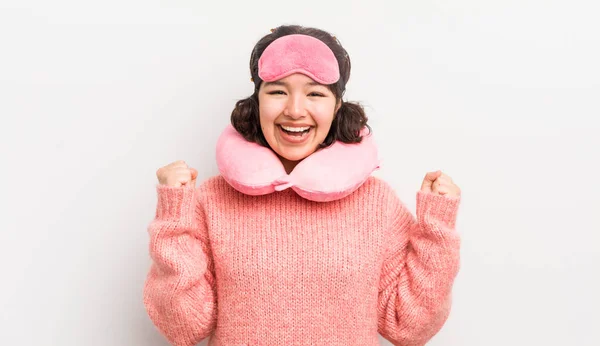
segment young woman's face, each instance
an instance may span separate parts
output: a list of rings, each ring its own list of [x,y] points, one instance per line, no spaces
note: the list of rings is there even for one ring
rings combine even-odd
[[[335,95],[324,85],[318,83],[306,75],[300,73],[296,73],[273,82],[263,82],[260,87],[258,96],[259,102],[259,115],[262,131],[266,140],[270,146],[282,160],[286,169],[313,153],[325,139],[330,129],[335,114],[340,105],[336,103]]]

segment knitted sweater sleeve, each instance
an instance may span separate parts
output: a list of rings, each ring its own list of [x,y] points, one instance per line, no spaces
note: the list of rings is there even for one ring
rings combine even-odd
[[[212,333],[216,327],[217,299],[213,261],[208,239],[204,212],[198,200],[196,189],[187,187],[176,187],[157,185],[158,202],[155,217],[148,227],[149,239],[149,250],[152,263],[144,285],[143,300],[148,315],[157,328],[174,346],[195,345]]]
[[[455,226],[460,197],[450,197],[417,191],[416,219],[394,193],[390,199],[391,213],[392,217],[380,279],[378,302],[378,332],[396,346],[423,346],[442,328],[449,315],[451,304],[451,292],[454,280],[459,270],[459,257],[460,239]]]

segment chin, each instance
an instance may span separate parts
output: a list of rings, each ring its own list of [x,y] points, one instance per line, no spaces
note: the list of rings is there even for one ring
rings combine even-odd
[[[315,152],[315,150],[305,149],[301,150],[286,150],[282,153],[278,153],[280,157],[281,157],[289,161],[295,162],[298,161],[302,160],[309,156],[313,153]]]

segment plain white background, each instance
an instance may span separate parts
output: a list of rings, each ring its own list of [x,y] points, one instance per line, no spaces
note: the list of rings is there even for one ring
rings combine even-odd
[[[456,225],[463,238],[461,269],[454,287],[454,305],[449,321],[428,345],[502,346],[507,345],[600,345],[600,302],[600,186],[598,176],[600,102],[600,25],[597,18],[600,8],[595,1],[504,0],[500,1],[238,1],[22,1],[2,1],[0,8],[0,146],[2,155],[0,239],[0,345],[167,345],[147,316],[142,303],[142,288],[150,262],[146,229],[154,214],[156,203],[156,169],[180,158],[199,170],[201,180],[217,173],[214,151],[218,134],[228,122],[235,101],[252,93],[248,61],[255,42],[281,23],[315,26],[335,34],[351,55],[352,74],[344,100],[362,102],[370,119],[383,163],[377,175],[389,181],[414,213],[415,195],[426,172],[440,169],[454,179],[464,194]]]

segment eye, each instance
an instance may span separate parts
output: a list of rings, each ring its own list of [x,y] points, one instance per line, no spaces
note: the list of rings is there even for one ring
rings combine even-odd
[[[273,90],[275,91],[271,91],[266,94],[273,95],[282,95],[283,93],[283,95],[286,93],[280,90]]]
[[[322,94],[317,92],[313,92],[308,95],[311,96],[311,95],[314,96],[322,97],[326,96]]]

